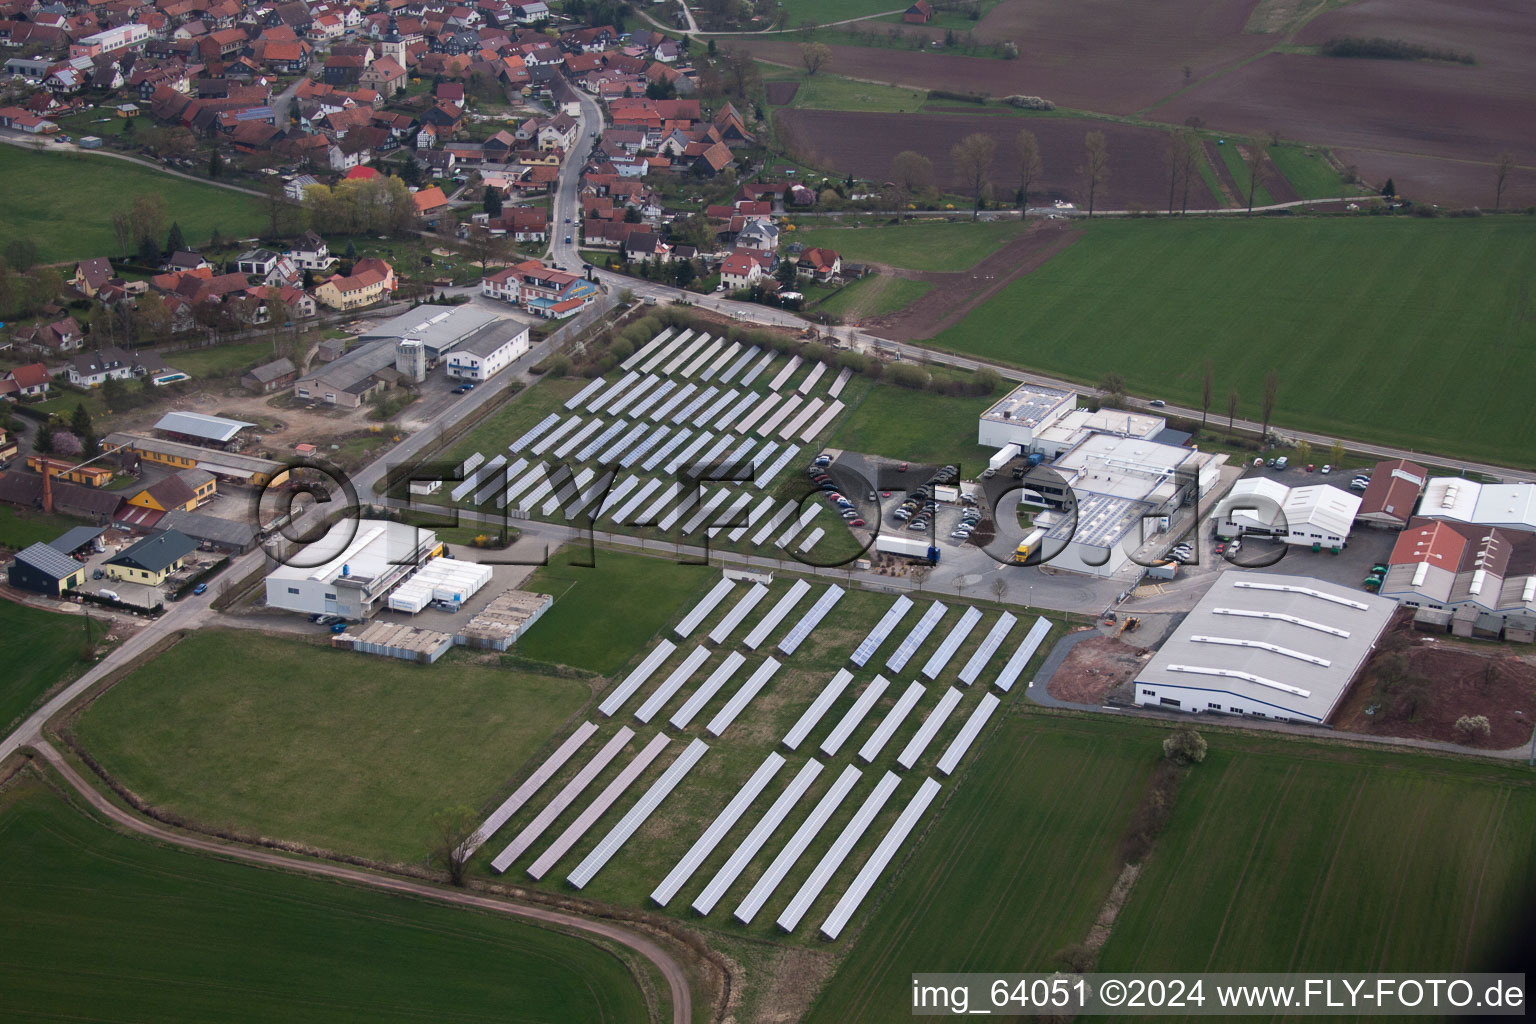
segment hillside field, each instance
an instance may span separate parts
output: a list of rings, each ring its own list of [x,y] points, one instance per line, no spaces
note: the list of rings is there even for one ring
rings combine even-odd
[[[19,237],[36,242],[40,262],[61,262],[116,254],[119,247],[112,226],[112,213],[130,208],[135,195],[159,194],[167,203],[166,231],[173,222],[179,223],[189,245],[204,246],[215,227],[226,237],[252,237],[261,231],[265,223],[257,198],[164,174],[145,166],[105,156],[27,151],[8,144],[0,147],[0,177],[7,185],[0,193],[0,245]]]
[[[845,262],[869,262],[915,270],[936,271],[964,271],[1022,233],[1024,224],[1016,220],[975,223],[967,219],[952,221],[925,219],[897,225],[872,228],[834,227],[801,227],[794,240],[808,246],[825,247],[837,250]]]
[[[1264,376],[1273,368],[1280,376],[1274,424],[1432,452],[1523,466],[1536,465],[1536,408],[1522,398],[1536,388],[1536,322],[1529,285],[1536,272],[1536,219],[1521,217],[1438,219],[1354,218],[1092,222],[1080,242],[1006,288],[932,341],[939,347],[1044,371],[1089,384],[1119,372],[1133,392],[1199,408],[1204,362],[1214,363],[1213,416],[1224,416],[1229,389],[1238,390],[1240,416],[1258,419]]]
[[[1103,971],[1485,970],[1520,917],[1536,834],[1536,791],[1525,769],[1384,750],[1362,750],[1229,730],[1205,733],[1211,750],[1177,795],[1174,815],[1129,898],[1098,965]],[[1051,971],[1057,950],[1083,940],[1118,870],[1117,847],[1159,754],[1167,723],[1026,714],[1020,701],[999,726],[899,875],[807,1018],[816,1024],[893,1020],[908,1014],[913,971]]]
[[[118,833],[76,811],[38,779],[25,777],[0,796],[0,924],[26,941],[9,943],[0,961],[0,990],[6,994],[3,1016],[13,1019],[267,1022],[277,1020],[467,1022],[509,1018],[531,1022],[645,1020],[646,1002],[628,969],[614,954],[582,939],[498,915],[476,913],[201,855]]]

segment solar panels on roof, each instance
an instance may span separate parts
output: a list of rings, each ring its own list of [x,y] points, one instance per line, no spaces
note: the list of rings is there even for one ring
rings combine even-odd
[[[635,713],[635,717],[642,722],[648,722],[678,691],[697,671],[709,657],[709,650],[701,646],[691,651],[685,658],[641,706]]]
[[[768,593],[768,588],[760,583],[754,583],[709,634],[709,639],[716,644],[722,644],[744,619]]]
[[[896,672],[901,671],[947,612],[947,607],[937,600],[933,603],[886,662],[886,668]]]
[[[822,752],[828,756],[834,756],[861,722],[868,712],[885,692],[890,682],[882,675],[878,675],[869,684],[820,745]]]
[[[719,736],[780,668],[780,663],[770,656],[756,670],[710,721],[706,726],[706,731],[715,736]]]
[[[744,645],[750,650],[756,650],[802,597],[812,588],[805,580],[796,580],[791,587],[778,601],[769,612],[745,638]]]
[[[749,779],[737,791],[727,804],[652,893],[650,898],[664,908],[680,889],[697,870],[785,763],[783,757],[771,752]]]
[[[526,869],[529,876],[537,880],[543,877],[602,816],[657,757],[670,741],[664,733],[658,733],[619,773],[536,860]]]
[[[492,861],[492,869],[501,874],[520,856],[536,842],[559,815],[574,802],[599,773],[615,758],[634,735],[633,731],[626,726],[620,728],[535,817]]]
[[[803,360],[801,356],[797,354],[784,366],[768,385],[770,391],[778,391],[800,366]]]
[[[967,686],[972,684],[1000,646],[1002,642],[1017,620],[1011,613],[1004,611],[959,673],[959,679]]]
[[[521,784],[502,802],[461,847],[462,854],[466,859],[479,849],[540,788],[551,778],[554,774],[598,729],[592,722],[584,722]]]
[[[668,768],[656,780],[640,799],[566,878],[575,888],[581,889],[595,876],[650,816],[709,748],[702,740],[694,739]]]
[[[897,762],[903,769],[910,769],[921,756],[960,701],[962,697],[962,691],[949,687],[939,701],[898,756]]]
[[[594,379],[564,403],[564,409],[572,410],[581,405],[602,389],[606,382],[602,376]]]
[[[823,765],[814,759],[806,762],[784,790],[778,796],[692,904],[694,910],[702,915],[709,914],[778,827],[821,772]]]
[[[860,770],[848,764],[839,777],[822,797],[732,914],[744,924],[749,924],[837,809],[860,778]]]
[[[842,864],[899,784],[900,777],[888,771],[875,786],[815,867],[777,920],[777,925],[786,932],[793,931],[835,872]]]
[[[987,692],[983,697],[959,731],[937,763],[936,768],[940,774],[951,775],[1000,702],[994,693]]]
[[[732,651],[672,716],[670,722],[675,728],[684,729],[705,705],[712,699],[745,661],[745,657],[738,652]]]
[[[677,648],[670,640],[662,639],[650,653],[600,705],[599,710],[604,716],[612,716],[632,696],[669,657]]]
[[[777,648],[786,655],[792,655],[844,595],[843,587],[831,583],[812,607],[780,642]]]
[[[930,778],[924,781],[888,831],[819,929],[822,935],[830,940],[837,938],[851,917],[908,836],[941,788],[938,782]]]
[[[1050,621],[1040,616],[1016,651],[1001,671],[994,684],[1004,692],[1010,690],[1050,630]]]
[[[863,667],[874,653],[915,604],[905,595],[900,595],[860,644],[849,659],[857,666]]]
[[[858,758],[866,763],[872,762],[877,756],[924,694],[925,688],[921,683],[913,681],[891,708],[857,753]]]
[[[982,613],[974,607],[968,607],[957,624],[920,670],[922,675],[930,679],[936,679],[974,628],[982,620]]]
[[[818,724],[827,711],[836,701],[853,678],[853,674],[841,668],[828,682],[784,738],[782,742],[788,749],[795,750]]]
[[[562,419],[558,413],[550,413],[531,428],[512,442],[509,446],[509,451],[516,452],[521,450],[546,431],[550,429]]]

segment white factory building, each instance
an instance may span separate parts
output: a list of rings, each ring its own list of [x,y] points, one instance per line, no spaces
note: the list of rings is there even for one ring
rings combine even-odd
[[[268,574],[265,583],[267,606],[297,613],[338,615],[350,620],[363,620],[377,611],[395,586],[415,571],[418,566],[442,551],[433,531],[383,520],[345,519],[333,525],[324,537],[299,549],[292,559],[299,565],[281,565]]]
[[[1430,479],[1425,487],[1418,512],[1420,516],[1484,526],[1536,532],[1536,484],[1482,484],[1459,477],[1438,477]]]
[[[488,380],[530,350],[530,330],[525,325],[518,331],[509,330],[510,322],[500,322],[486,325],[457,344],[448,355],[445,365],[447,376],[454,379],[477,382]]]
[[[1213,586],[1138,674],[1134,683],[1134,699],[1138,705],[1196,713],[1217,713],[1313,724],[1325,723],[1372,652],[1398,605],[1395,601],[1308,577],[1230,570],[1219,574]]]
[[[1319,484],[1292,487],[1268,477],[1248,477],[1237,481],[1218,506],[1214,518],[1217,535],[1227,539],[1248,535],[1258,535],[1283,541],[1293,546],[1338,552],[1346,546],[1355,517],[1361,503],[1360,496],[1331,485]]]

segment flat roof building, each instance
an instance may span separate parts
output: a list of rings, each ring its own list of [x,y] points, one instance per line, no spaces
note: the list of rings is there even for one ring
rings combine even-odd
[[[1326,723],[1354,678],[1366,663],[1398,605],[1395,601],[1307,577],[1230,570],[1219,574],[1213,586],[1137,675],[1134,684],[1136,704],[1195,713],[1218,713],[1317,724]]]
[[[434,365],[448,353],[484,327],[504,319],[497,314],[471,305],[455,306],[424,304],[383,322],[359,335],[360,342],[381,341],[396,342],[408,338],[420,341],[425,349],[429,365]]]
[[[352,620],[363,620],[377,611],[391,590],[426,560],[442,550],[433,531],[383,520],[344,519],[333,525],[324,537],[299,549],[286,565],[281,565],[268,574],[265,583],[267,606],[303,614],[333,614]]]
[[[1419,507],[1419,515],[1473,524],[1536,532],[1536,484],[1483,484],[1460,477],[1439,477],[1428,480]]]
[[[508,319],[486,324],[457,345],[447,358],[446,373],[451,378],[472,381],[486,381],[530,350],[530,329]]]
[[[978,443],[985,446],[1000,447],[1017,444],[1024,451],[1033,450],[1036,436],[1076,408],[1077,397],[1075,392],[1024,382],[980,415]]]

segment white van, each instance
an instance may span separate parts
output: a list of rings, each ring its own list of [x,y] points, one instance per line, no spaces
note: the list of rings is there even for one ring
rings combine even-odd
[[[1288,464],[1288,457],[1282,456],[1276,459],[1274,468],[1278,470],[1284,470]]]
[[[115,591],[104,589],[102,589],[97,592],[99,597],[115,601],[120,601],[121,599]]]

